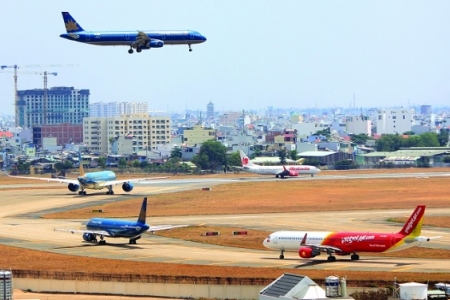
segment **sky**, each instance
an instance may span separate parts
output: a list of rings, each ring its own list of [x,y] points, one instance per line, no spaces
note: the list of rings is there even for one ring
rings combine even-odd
[[[440,106],[450,104],[450,17],[450,1],[378,0],[359,1],[345,0],[304,1],[296,0],[274,1],[236,0],[218,1],[196,0],[185,1],[165,0],[107,1],[1,0],[0,21],[0,65],[19,65],[19,72],[58,72],[57,76],[48,76],[48,86],[72,86],[77,89],[90,89],[90,102],[111,102],[115,101],[148,102],[150,111],[182,112],[187,109],[205,111],[208,102],[214,103],[216,111],[264,110],[269,107],[292,109],[343,107],[407,107],[425,104]],[[63,39],[58,36],[66,31],[60,12],[68,11],[85,30],[196,30],[208,39],[204,44],[193,45],[190,53],[187,46],[168,46],[130,54],[125,46],[108,47],[88,45]],[[14,86],[12,73],[0,73],[0,113],[13,114]],[[18,90],[43,88],[42,76],[35,74],[19,74]]]

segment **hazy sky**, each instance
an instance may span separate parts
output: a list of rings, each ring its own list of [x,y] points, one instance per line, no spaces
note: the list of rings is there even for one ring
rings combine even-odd
[[[404,106],[418,104],[444,105],[450,103],[450,17],[450,1],[338,1],[259,1],[245,0],[210,1],[202,0],[180,1],[128,1],[122,0],[96,1],[2,0],[0,12],[0,30],[2,42],[0,49],[0,65],[19,65],[24,72],[58,72],[57,76],[49,76],[49,86],[72,86],[78,89],[90,89],[92,102],[130,101],[137,102],[148,102],[150,110],[181,111],[187,108],[205,110],[209,101],[214,102],[216,110],[264,109],[270,106],[286,108],[331,107],[349,107],[353,102],[354,94],[356,107]],[[61,11],[68,11],[85,30],[196,30],[208,38],[205,43],[193,46],[193,52],[189,52],[187,46],[167,46],[129,55],[126,47],[102,47],[68,41],[58,36],[65,31]],[[12,74],[0,74],[0,96],[1,112],[13,113],[14,88]],[[31,74],[19,75],[19,89],[43,88],[42,76]],[[48,65],[54,64],[79,66],[52,68],[24,68],[30,64]]]

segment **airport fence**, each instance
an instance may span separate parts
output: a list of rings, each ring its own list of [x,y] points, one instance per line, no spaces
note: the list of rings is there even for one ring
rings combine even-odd
[[[244,278],[222,277],[183,276],[157,275],[125,274],[83,273],[85,272],[62,272],[39,270],[13,270],[13,277],[18,278],[47,279],[64,280],[93,281],[124,282],[164,283],[169,284],[205,284],[228,285],[266,285],[273,281],[273,279],[267,278]]]

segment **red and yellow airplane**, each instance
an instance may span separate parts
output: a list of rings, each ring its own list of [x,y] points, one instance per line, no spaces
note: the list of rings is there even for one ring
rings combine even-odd
[[[264,240],[263,245],[269,249],[280,250],[280,259],[284,259],[284,251],[298,251],[300,258],[312,258],[324,252],[328,254],[327,260],[330,262],[337,260],[333,254],[340,255],[351,255],[351,260],[358,260],[359,256],[356,252],[387,252],[399,250],[417,245],[423,242],[427,242],[436,237],[432,238],[421,236],[421,231],[425,209],[425,205],[419,205],[414,211],[402,228],[398,233],[360,232],[317,232],[295,231],[280,231],[272,233]]]

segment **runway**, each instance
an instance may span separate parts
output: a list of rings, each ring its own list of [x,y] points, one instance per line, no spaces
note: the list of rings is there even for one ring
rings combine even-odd
[[[362,252],[360,261],[351,261],[349,257],[337,257],[336,263],[326,263],[326,254],[310,260],[300,258],[296,252],[287,252],[284,260],[280,260],[276,251],[261,251],[209,245],[147,234],[134,245],[129,245],[126,239],[107,239],[108,245],[103,246],[82,242],[82,235],[54,231],[54,228],[79,229],[86,220],[55,220],[41,219],[40,214],[90,206],[97,204],[162,193],[173,192],[232,182],[232,180],[218,180],[212,179],[199,182],[187,180],[153,182],[149,184],[137,185],[131,194],[123,194],[116,189],[116,195],[105,195],[104,192],[92,193],[87,196],[79,196],[61,188],[54,189],[54,184],[48,183],[30,184],[25,191],[22,184],[16,189],[9,185],[8,189],[0,190],[0,243],[8,245],[63,254],[140,261],[225,266],[262,267],[260,268],[274,267],[288,269],[306,269],[401,272],[450,272],[450,262],[446,260],[430,259],[388,258],[381,256],[365,256]],[[333,220],[332,231],[347,230],[392,232],[400,230],[401,225],[384,222],[389,217],[408,217],[412,210],[360,210],[351,212],[283,213],[228,215],[153,217],[146,221],[154,225],[173,224],[236,226],[243,228],[273,231],[285,229],[304,229],[322,231],[330,231],[330,220]],[[450,230],[423,227],[422,235],[443,237],[426,245],[431,248],[450,249]],[[448,176],[448,173],[427,173],[383,174],[396,177],[441,176]],[[450,215],[450,208],[427,208],[426,215]],[[337,176],[316,176],[290,180],[317,180],[336,179]],[[239,182],[245,181],[272,180],[252,177],[245,179],[235,179]],[[372,174],[378,179],[381,174]],[[38,185],[41,189],[33,189]],[[49,188],[42,189],[46,184]]]

